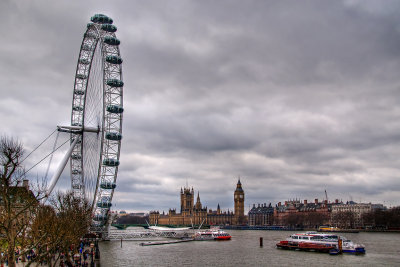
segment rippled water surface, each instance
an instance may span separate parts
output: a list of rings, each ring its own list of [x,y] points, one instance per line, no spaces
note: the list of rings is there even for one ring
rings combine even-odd
[[[141,241],[123,241],[122,246],[120,241],[101,242],[100,246],[101,254],[101,266],[202,266],[321,266],[400,266],[400,233],[370,233],[342,234],[356,243],[361,243],[365,245],[367,253],[361,256],[347,255],[332,256],[328,254],[312,252],[290,251],[277,249],[275,244],[288,236],[293,232],[279,231],[242,231],[228,230],[233,239],[229,241],[198,241],[156,246],[140,246]],[[263,247],[259,246],[259,237],[263,237]]]

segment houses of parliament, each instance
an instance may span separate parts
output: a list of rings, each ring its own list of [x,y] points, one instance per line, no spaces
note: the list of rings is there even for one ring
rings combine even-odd
[[[180,213],[176,213],[176,209],[169,209],[168,214],[162,214],[158,211],[151,211],[149,215],[150,224],[167,225],[201,225],[199,224],[208,225],[241,225],[247,222],[246,216],[244,214],[244,205],[245,195],[239,178],[234,194],[234,212],[230,211],[221,211],[219,203],[216,210],[208,209],[201,204],[199,192],[197,195],[196,203],[194,203],[194,196],[195,194],[193,188],[185,187],[180,191]]]

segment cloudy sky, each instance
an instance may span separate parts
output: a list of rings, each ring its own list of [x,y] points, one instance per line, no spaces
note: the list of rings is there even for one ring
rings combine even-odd
[[[216,1],[154,1],[101,1],[1,0],[0,5],[1,42],[0,47],[0,105],[1,135],[18,137],[28,153],[54,130],[57,125],[69,125],[75,69],[82,37],[91,16],[103,12],[114,19],[123,59],[124,95],[124,119],[121,161],[113,209],[132,211],[166,210],[179,207],[179,190],[187,183],[200,193],[202,204],[214,209],[219,202],[224,210],[233,209],[233,193],[239,175],[246,195],[246,210],[254,203],[274,203],[291,199],[323,199],[327,190],[329,200],[337,199],[381,203],[389,206],[400,205],[400,2],[387,0],[301,1],[222,0]],[[54,140],[24,162],[27,169],[52,150]],[[30,178],[43,177],[48,166],[45,162],[29,172]],[[60,185],[68,185],[69,173],[64,173]],[[61,152],[52,159],[55,164],[61,157]]]

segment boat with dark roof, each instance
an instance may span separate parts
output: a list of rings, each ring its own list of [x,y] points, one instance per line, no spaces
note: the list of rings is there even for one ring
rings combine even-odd
[[[307,251],[325,252],[328,253],[336,250],[343,253],[360,254],[365,254],[365,246],[360,244],[355,244],[350,240],[344,237],[333,234],[329,234],[313,232],[307,232],[305,233],[293,234],[287,239],[276,244],[277,248]]]

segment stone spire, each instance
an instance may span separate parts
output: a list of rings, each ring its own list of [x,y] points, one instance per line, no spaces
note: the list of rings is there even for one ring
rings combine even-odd
[[[197,200],[195,206],[196,209],[199,210],[202,208],[202,205],[200,201],[199,191],[198,193]]]
[[[238,179],[237,186],[235,191],[242,192],[243,192],[242,185],[240,180],[240,176]]]

